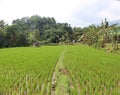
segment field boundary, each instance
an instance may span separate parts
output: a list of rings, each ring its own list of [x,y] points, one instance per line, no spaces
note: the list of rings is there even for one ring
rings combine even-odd
[[[51,95],[69,95],[69,87],[68,74],[67,76],[68,72],[65,68],[63,63],[64,57],[64,55],[67,49],[67,47],[64,47],[64,49],[61,54],[55,67],[55,71],[53,73],[52,80],[51,91]]]

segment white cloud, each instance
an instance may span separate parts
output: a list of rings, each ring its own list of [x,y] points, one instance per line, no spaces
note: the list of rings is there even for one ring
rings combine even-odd
[[[2,11],[2,13],[0,16],[1,19],[9,20],[8,21],[13,19],[16,18],[22,17],[25,16],[29,16],[37,14],[43,16],[52,16],[58,18],[58,19],[67,18],[67,17],[75,6],[79,0],[74,0],[77,2],[73,2],[72,0],[72,2],[68,0],[3,0],[5,1],[1,3],[0,6],[0,11]]]
[[[13,19],[21,18],[27,16],[37,15],[49,17],[55,17],[55,19],[59,22],[67,22],[71,24],[73,26],[83,26],[95,23],[99,23],[102,19],[107,18],[111,20],[113,20],[120,19],[119,17],[120,13],[119,8],[120,10],[120,2],[113,0],[76,0],[2,0],[2,1],[0,0],[0,19],[2,19],[6,21],[7,22],[12,22]]]
[[[119,10],[120,6],[120,2],[115,1],[111,1],[110,6],[111,7],[109,7],[104,10],[100,12],[99,13],[99,17],[103,18],[107,18],[111,21],[120,19],[120,11]]]

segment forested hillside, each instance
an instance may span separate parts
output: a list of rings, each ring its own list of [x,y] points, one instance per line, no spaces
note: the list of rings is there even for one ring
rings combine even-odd
[[[24,17],[20,19],[13,20],[12,25],[7,25],[2,19],[0,22],[0,47],[9,47],[22,46],[26,46],[31,45],[35,42],[38,41],[44,44],[51,43],[56,43],[63,42],[67,41],[67,42],[72,40],[71,38],[72,32],[73,34],[72,27],[67,23],[57,23],[55,19],[53,18],[45,17],[41,17],[37,15],[29,17]]]
[[[107,19],[101,21],[101,23],[99,26],[93,25],[93,24],[86,27],[80,28],[82,27],[71,27],[71,25],[67,23],[59,23],[52,17],[43,17],[36,15],[29,17],[24,17],[20,19],[13,20],[12,24],[10,25],[6,24],[4,20],[1,20],[0,23],[0,47],[10,47],[29,46],[35,44],[33,43],[38,43],[43,45],[53,43],[53,44],[64,43],[72,43],[72,44],[76,43],[80,43],[87,44],[94,47],[102,47],[102,48],[106,46],[106,43],[111,43],[113,48],[116,49],[118,48],[118,44],[120,41],[120,26],[116,24],[112,24],[111,26],[107,20]]]

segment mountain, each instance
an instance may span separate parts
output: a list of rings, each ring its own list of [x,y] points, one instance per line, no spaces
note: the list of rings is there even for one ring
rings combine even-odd
[[[110,25],[115,24],[116,24],[120,25],[120,20],[115,20],[113,21],[109,21]]]
[[[116,24],[120,26],[120,20],[116,20],[112,21],[109,21],[109,25]],[[102,24],[100,23],[98,23],[93,25],[97,26],[100,26]]]

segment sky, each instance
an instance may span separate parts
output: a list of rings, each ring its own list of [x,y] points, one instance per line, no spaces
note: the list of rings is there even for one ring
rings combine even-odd
[[[19,19],[23,17],[29,17],[33,15],[38,15],[42,17],[53,17],[55,18],[57,22],[63,23],[67,22],[67,23],[71,24],[71,26],[75,27],[75,26],[79,27],[83,27],[87,26],[91,24],[94,24],[101,23],[101,20],[104,20],[106,17],[109,21],[120,20],[120,0],[0,0],[0,20],[4,20],[5,22],[9,24],[14,20],[19,18]]]

